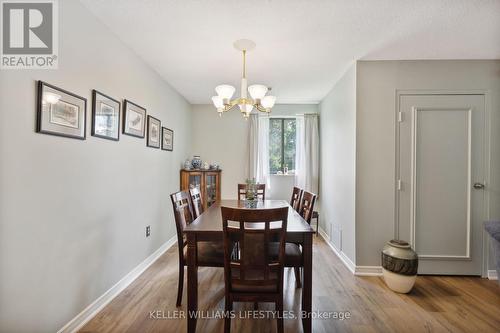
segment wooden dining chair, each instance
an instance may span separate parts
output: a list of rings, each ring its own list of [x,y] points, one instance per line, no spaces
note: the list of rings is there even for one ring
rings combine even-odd
[[[286,267],[293,267],[295,275],[297,288],[301,288],[301,270],[303,266],[303,261],[302,252],[300,244],[294,243],[286,243],[286,257],[285,261]],[[302,193],[298,211],[298,214],[310,225],[313,214],[316,198],[316,194],[306,191],[302,191]]]
[[[265,194],[266,184],[256,184],[257,192],[257,199],[259,199],[263,201],[265,200]],[[238,200],[245,200],[246,196],[247,184],[238,184]]]
[[[177,307],[181,306],[184,277],[184,266],[187,266],[187,242],[184,236],[184,228],[194,220],[193,215],[193,209],[190,198],[190,196],[186,191],[182,191],[171,194],[171,198],[174,214],[177,232],[178,251],[179,259],[179,272],[178,289],[176,305]],[[222,242],[197,242],[197,266],[220,267],[224,267],[224,248]]]
[[[223,228],[224,250],[225,298],[225,308],[227,312],[232,311],[233,302],[274,302],[278,313],[277,320],[277,326],[278,332],[283,332],[283,270],[285,258],[285,241],[288,213],[288,207],[272,209],[241,209],[221,207]],[[231,245],[235,242],[239,242],[239,255],[235,258],[231,256]],[[230,332],[231,316],[225,316],[224,332]]]
[[[193,217],[196,218],[200,216],[203,212],[203,204],[200,190],[197,186],[193,188],[189,189],[189,192],[193,209]]]
[[[300,214],[309,225],[310,223],[313,215],[314,207],[317,195],[307,191],[303,191],[302,198],[300,204],[299,211],[298,209],[299,216]]]
[[[299,210],[301,200],[303,192],[303,191],[301,188],[297,187],[293,187],[291,200],[290,201],[290,205],[294,210],[298,212]]]

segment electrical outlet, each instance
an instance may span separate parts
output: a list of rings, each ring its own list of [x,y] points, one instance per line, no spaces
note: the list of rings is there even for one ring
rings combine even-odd
[[[146,237],[149,237],[151,233],[151,229],[149,225],[147,226],[146,227]]]

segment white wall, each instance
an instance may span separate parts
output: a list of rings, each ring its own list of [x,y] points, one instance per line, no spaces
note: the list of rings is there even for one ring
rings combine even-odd
[[[248,124],[237,109],[226,113],[219,118],[213,105],[192,105],[192,154],[199,154],[203,160],[218,162],[222,169],[222,187],[221,198],[226,199],[235,199],[237,195],[237,184],[244,182],[248,175]],[[295,177],[285,176],[270,176],[271,188],[268,192],[267,198],[289,200]],[[275,117],[284,116],[293,116],[297,114],[318,112],[318,106],[312,104],[300,105],[278,104],[273,109],[271,116]]]
[[[320,105],[321,117],[320,121],[321,161],[320,190],[321,212],[320,226],[328,235],[334,246],[345,254],[355,264],[355,171],[356,161],[355,157],[356,145],[356,66],[352,65],[323,100]]]
[[[76,0],[59,1],[60,19],[60,57],[58,70],[22,70],[0,71],[0,332],[55,332],[175,234],[175,229],[168,195],[179,189],[179,168],[190,149],[190,105],[111,33]],[[83,141],[35,133],[35,81],[40,79],[87,98],[87,124],[90,125],[91,89],[95,88],[118,99],[127,98],[147,108],[148,113],[160,119],[162,123],[175,131],[174,152],[168,152],[146,147],[145,140],[123,135],[115,142],[92,137],[87,126],[87,140]],[[145,225],[151,225],[152,236],[145,238]]]
[[[490,113],[491,149],[490,180],[486,188],[489,199],[489,219],[500,219],[500,60],[482,61],[469,60],[451,61],[358,61],[357,66],[357,133],[356,182],[357,186],[356,199],[356,264],[361,265],[380,265],[380,251],[386,241],[394,236],[395,174],[395,125],[396,89],[472,90],[481,89],[489,91],[490,100],[486,102]]]

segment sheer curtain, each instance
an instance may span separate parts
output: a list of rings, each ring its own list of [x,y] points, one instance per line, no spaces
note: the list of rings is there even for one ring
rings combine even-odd
[[[304,114],[306,115],[296,117],[296,162],[295,185],[307,191],[317,194],[319,185],[319,135],[318,116],[315,114]]]
[[[257,114],[251,114],[249,118],[249,178],[255,178],[257,182],[265,184],[270,188],[269,177],[269,158],[268,154],[269,148],[269,116],[260,116]]]

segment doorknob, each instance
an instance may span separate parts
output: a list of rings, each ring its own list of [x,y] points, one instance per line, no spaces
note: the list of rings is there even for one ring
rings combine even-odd
[[[485,185],[481,183],[474,183],[473,187],[476,189],[484,189]]]

